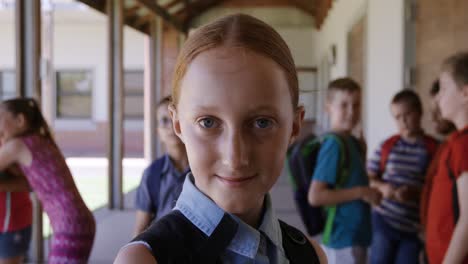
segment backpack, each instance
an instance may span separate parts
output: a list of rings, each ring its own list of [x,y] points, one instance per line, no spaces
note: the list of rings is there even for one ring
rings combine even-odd
[[[459,217],[459,210],[460,210],[458,198],[457,179],[455,174],[450,166],[450,152],[446,161],[445,161],[449,176],[452,182],[452,208],[454,213],[454,217],[455,225],[457,224]],[[460,135],[467,136],[468,134],[468,130],[466,130]]]
[[[346,140],[341,136],[335,133],[328,133],[320,137],[311,135],[302,140],[295,143],[288,149],[286,166],[288,171],[290,182],[293,188],[295,203],[307,232],[310,236],[314,236],[323,232],[323,243],[328,244],[331,234],[333,224],[336,212],[337,206],[328,206],[324,208],[320,206],[311,206],[308,201],[308,194],[317,160],[322,143],[327,139],[331,139],[337,141],[340,147],[340,155],[337,173],[337,182],[334,188],[339,189],[346,183],[350,167],[349,152]]]
[[[388,159],[392,149],[401,138],[401,136],[399,135],[394,135],[385,141],[382,146],[381,153],[380,166],[380,170],[382,173],[385,171],[385,167],[388,161]],[[427,135],[423,135],[423,138],[424,144],[429,155],[429,160],[431,160],[433,156],[434,156],[438,148],[439,144],[437,140]]]
[[[238,224],[230,215],[225,213],[220,222],[213,232],[210,237],[201,231],[194,225],[178,210],[174,210],[156,222],[155,222],[146,230],[135,238],[133,241],[142,241],[149,245],[151,252],[158,263],[169,264],[196,264],[200,263],[207,264],[213,264],[222,263],[220,257],[225,249],[226,249],[237,232]],[[319,264],[319,258],[314,248],[306,237],[298,230],[279,220],[282,234],[282,242],[285,253],[291,264]]]

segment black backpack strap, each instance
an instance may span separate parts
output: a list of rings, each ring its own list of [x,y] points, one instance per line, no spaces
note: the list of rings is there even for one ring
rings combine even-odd
[[[220,222],[209,238],[194,225],[178,210],[174,210],[169,214],[165,216],[158,221],[153,223],[149,228],[132,240],[135,241],[142,241],[146,243],[151,247],[151,251],[156,260],[160,263],[164,264],[169,263],[173,264],[177,263],[218,263],[222,253],[229,244],[237,231],[238,225],[228,214],[225,214]]]
[[[459,217],[459,208],[458,197],[457,180],[455,175],[453,171],[450,166],[449,157],[446,161],[446,165],[448,172],[450,178],[452,182],[452,205],[454,216],[455,225],[457,224]]]
[[[280,220],[279,221],[282,233],[282,238],[283,246],[286,256],[289,260],[291,264],[319,264],[320,262],[319,258],[314,248],[306,236],[302,232]]]

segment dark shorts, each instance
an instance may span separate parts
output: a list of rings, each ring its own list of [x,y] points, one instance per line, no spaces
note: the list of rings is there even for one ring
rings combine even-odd
[[[11,258],[23,255],[25,255],[29,247],[30,242],[31,238],[31,227],[28,227],[17,231],[2,233],[0,233],[0,258]]]

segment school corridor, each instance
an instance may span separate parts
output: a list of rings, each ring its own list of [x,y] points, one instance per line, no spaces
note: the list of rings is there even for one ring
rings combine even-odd
[[[120,247],[131,239],[135,222],[135,189],[140,182],[143,169],[166,152],[156,133],[157,122],[155,105],[170,93],[174,67],[181,48],[188,36],[204,25],[229,14],[244,13],[260,19],[273,27],[286,42],[291,51],[297,71],[299,84],[299,102],[306,110],[300,138],[313,134],[320,135],[330,130],[330,122],[325,109],[327,88],[330,81],[342,77],[349,77],[355,80],[361,88],[361,119],[353,134],[366,139],[368,154],[373,153],[384,139],[396,133],[397,129],[390,111],[391,97],[403,88],[419,93],[424,111],[422,126],[428,134],[441,138],[431,121],[431,85],[438,77],[442,60],[451,54],[468,49],[468,0],[150,0],[0,0],[0,101],[18,97],[30,97],[36,99],[58,145],[72,171],[78,189],[97,220],[97,233],[90,262],[94,264],[111,263]],[[304,231],[295,206],[291,187],[284,172],[271,192],[274,206],[279,218]],[[33,213],[33,236],[28,256],[30,263],[42,263],[46,260],[51,229],[36,198]]]

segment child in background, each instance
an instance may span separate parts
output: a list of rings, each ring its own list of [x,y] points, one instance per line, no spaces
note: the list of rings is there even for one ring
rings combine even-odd
[[[2,136],[3,143],[0,149],[0,171],[14,164],[18,164],[22,172],[26,177],[32,189],[36,194],[51,222],[53,233],[48,263],[86,263],[91,251],[95,232],[95,223],[93,215],[86,206],[77,189],[69,169],[62,154],[53,139],[36,101],[32,99],[20,99],[5,100],[0,105],[0,132]],[[28,184],[23,181],[18,181],[8,186],[12,190]]]
[[[440,89],[437,100],[443,118],[454,123],[458,131],[451,134],[446,142],[446,146],[441,152],[429,199],[426,232],[426,249],[430,263],[442,263],[446,264],[457,263],[468,264],[468,143],[468,52],[455,54],[444,62],[440,76]]]
[[[341,153],[340,141],[329,138],[325,139],[320,149],[309,192],[309,203],[314,206],[337,206],[336,213],[333,223],[330,239],[325,246],[325,251],[330,263],[366,263],[367,257],[367,248],[371,242],[371,224],[370,205],[375,205],[379,203],[381,197],[378,191],[370,187],[366,172],[362,145],[359,140],[352,135],[352,131],[360,120],[361,90],[358,84],[350,78],[341,78],[331,82],[327,90],[326,109],[330,118],[331,132],[342,137],[347,153]],[[343,164],[340,164],[340,155],[347,155],[350,160],[349,169],[342,186],[338,186]]]
[[[157,135],[164,146],[166,150],[166,154],[162,157],[154,161],[144,172],[140,185],[137,190],[136,197],[136,206],[137,210],[136,217],[135,236],[139,234],[150,225],[153,219],[159,219],[171,211],[182,190],[183,183],[188,170],[188,163],[187,156],[184,145],[174,132],[171,117],[170,118],[168,107],[171,102],[170,96],[162,99],[157,106]]]
[[[31,238],[32,212],[32,207],[27,181],[23,175],[19,175],[18,170],[15,165],[1,172],[0,181],[0,264],[17,264],[22,263],[24,257],[27,252]],[[11,184],[17,181],[22,181],[26,184],[16,185],[19,188],[10,188]]]
[[[299,134],[304,111],[298,104],[298,83],[295,65],[288,47],[278,33],[265,23],[246,15],[231,15],[199,28],[188,39],[181,51],[176,65],[173,86],[173,102],[170,107],[175,132],[185,144],[191,170],[187,177],[174,211],[157,222],[120,251],[114,263],[320,263],[326,262],[319,246],[309,242],[300,231],[278,220],[273,211],[269,192],[281,173],[285,161],[287,148]]]
[[[424,233],[427,221],[427,213],[428,207],[429,195],[431,191],[434,177],[437,171],[438,162],[440,158],[440,154],[445,147],[446,147],[446,143],[444,141],[438,148],[427,170],[423,191],[421,196],[420,215],[421,224],[423,228]],[[431,106],[432,120],[435,125],[435,132],[445,138],[450,134],[456,130],[455,125],[451,122],[442,118],[439,107],[436,100],[437,95],[440,89],[439,82],[437,79],[433,84],[430,91],[431,99]]]
[[[371,180],[371,185],[380,190],[384,198],[382,202],[373,212],[373,240],[371,248],[371,263],[375,264],[396,263],[418,263],[419,255],[422,248],[422,243],[419,237],[420,226],[419,211],[420,200],[422,189],[425,183],[426,171],[439,143],[433,138],[425,134],[421,126],[421,120],[423,113],[422,105],[418,95],[410,90],[403,90],[394,96],[391,105],[391,111],[398,127],[398,134],[384,141],[376,151],[369,161],[368,166],[368,173]]]

